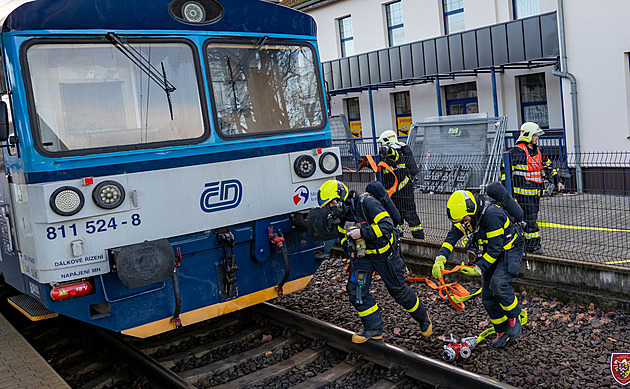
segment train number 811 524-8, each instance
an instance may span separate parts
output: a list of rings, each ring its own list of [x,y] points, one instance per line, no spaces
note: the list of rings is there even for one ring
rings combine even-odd
[[[90,234],[108,232],[127,225],[130,225],[134,227],[141,225],[141,219],[139,214],[136,213],[131,215],[131,220],[117,220],[115,216],[108,219],[101,219],[85,221],[85,223],[73,223],[69,225],[63,224],[59,226],[50,226],[46,228],[47,238],[50,240],[63,239],[67,237],[75,237],[79,234],[83,233]]]

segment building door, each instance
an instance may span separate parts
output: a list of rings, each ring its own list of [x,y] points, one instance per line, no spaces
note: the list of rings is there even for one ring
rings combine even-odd
[[[344,99],[351,133],[354,138],[362,138],[361,119],[360,114],[359,101],[359,97],[354,97],[356,98]]]
[[[396,122],[397,131],[399,136],[408,136],[409,131],[411,127],[412,120],[410,98],[409,92],[400,92],[393,94],[394,99]]]

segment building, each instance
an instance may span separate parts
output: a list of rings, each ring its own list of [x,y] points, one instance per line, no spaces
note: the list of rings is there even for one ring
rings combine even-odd
[[[565,138],[568,152],[630,151],[630,39],[630,25],[625,19],[630,12],[630,2],[626,0],[611,0],[604,2],[548,0],[359,0],[281,0],[281,4],[292,6],[312,16],[317,22],[320,57],[328,86],[332,115],[346,114],[356,137],[371,138],[375,126],[377,137],[383,130],[398,128],[403,135],[410,124],[434,116],[479,113],[494,116],[509,116],[508,129],[517,129],[524,121],[533,121]],[[572,94],[572,78],[577,92]]]

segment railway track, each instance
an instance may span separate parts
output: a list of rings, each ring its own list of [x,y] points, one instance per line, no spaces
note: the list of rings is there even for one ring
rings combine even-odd
[[[266,388],[270,387],[315,388],[335,387],[372,388],[510,388],[505,384],[381,342],[372,341],[359,345],[351,343],[351,333],[341,328],[271,304],[264,303],[242,311],[145,340],[126,337],[62,317],[47,321],[31,323],[8,311],[4,313],[33,345],[73,388],[97,389],[112,388]]]

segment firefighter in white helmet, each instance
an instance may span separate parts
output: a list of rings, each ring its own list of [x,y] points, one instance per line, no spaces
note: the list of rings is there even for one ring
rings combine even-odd
[[[406,144],[398,141],[396,133],[392,130],[385,130],[378,139],[381,144],[380,154],[382,159],[391,167],[398,180],[398,185],[391,197],[392,200],[401,214],[403,221],[407,221],[413,238],[418,239],[424,239],[424,231],[416,209],[414,193],[413,183],[419,171],[410,147]],[[394,184],[395,180],[393,176],[386,168],[383,172],[383,185],[388,189]]]
[[[550,159],[542,156],[541,151],[537,144],[539,137],[545,133],[536,123],[526,122],[521,126],[520,135],[514,147],[509,151],[510,157],[512,184],[514,196],[523,210],[526,224],[524,230],[526,243],[525,247],[527,252],[542,255],[540,230],[537,221],[539,206],[539,200],[544,188],[544,182],[545,178],[552,181],[559,191],[565,188],[560,180],[556,170],[552,168]],[[505,183],[505,169],[502,169],[501,181]]]

